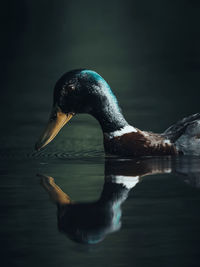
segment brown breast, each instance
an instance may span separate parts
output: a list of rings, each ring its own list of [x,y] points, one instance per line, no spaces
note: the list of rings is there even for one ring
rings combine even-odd
[[[139,130],[137,132],[133,132],[124,134],[123,135],[111,138],[105,134],[104,135],[104,144],[105,152],[109,154],[111,154],[123,156],[151,156],[170,155],[174,155],[178,154],[178,152],[175,147],[174,145],[169,142],[166,142],[166,141],[161,135],[148,132],[144,132]]]

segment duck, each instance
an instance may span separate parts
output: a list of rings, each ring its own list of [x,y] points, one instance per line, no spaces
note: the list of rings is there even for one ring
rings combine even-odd
[[[182,119],[168,128],[162,133],[154,133],[150,131],[143,131],[129,124],[123,115],[117,99],[108,83],[95,71],[87,69],[76,69],[65,73],[56,83],[54,89],[53,104],[47,125],[35,145],[35,149],[38,151],[43,148],[53,140],[58,133],[75,115],[85,113],[93,116],[99,123],[103,133],[104,150],[106,155],[131,157],[150,156],[190,155],[200,155],[200,113],[194,114]]]

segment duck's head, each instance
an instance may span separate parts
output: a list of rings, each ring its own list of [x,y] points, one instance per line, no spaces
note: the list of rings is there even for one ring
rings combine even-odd
[[[97,73],[90,70],[81,69],[79,70],[75,70],[68,72],[61,77],[57,82],[54,89],[54,94],[53,105],[50,117],[47,125],[43,133],[39,139],[35,146],[36,150],[39,150],[53,140],[62,127],[76,114],[81,113],[87,113],[93,115],[100,123],[104,131],[110,131],[116,128],[123,127],[124,125],[123,119],[120,115],[120,110],[116,98],[112,92],[109,86],[105,80]]]

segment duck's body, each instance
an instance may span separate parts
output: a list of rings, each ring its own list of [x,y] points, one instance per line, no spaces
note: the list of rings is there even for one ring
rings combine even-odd
[[[132,156],[150,156],[171,155],[175,155],[179,153],[174,145],[169,140],[158,134],[147,132],[141,131],[137,128],[136,131],[120,134],[120,132],[115,136],[110,135],[106,133],[104,135],[104,144],[105,152],[109,154],[115,155]]]
[[[44,132],[36,145],[36,149],[38,150],[48,144],[71,117],[78,113],[87,113],[96,118],[99,122],[103,132],[105,153],[120,156],[156,156],[167,155],[190,154],[200,155],[200,114],[195,114],[180,121],[166,130],[163,134],[155,134],[151,132],[142,131],[128,124],[121,112],[117,100],[106,81],[100,75],[93,71],[87,70],[75,70],[65,74],[60,78],[56,84],[54,92],[54,102],[49,122]]]

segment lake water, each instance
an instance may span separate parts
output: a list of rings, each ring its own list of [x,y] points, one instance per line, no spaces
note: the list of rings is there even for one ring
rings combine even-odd
[[[177,2],[172,5],[170,1],[164,4],[157,1],[142,3],[134,1],[100,1],[97,9],[95,1],[61,1],[59,6],[56,1],[21,1],[17,3],[12,2],[12,9],[7,1],[2,8],[3,21],[6,25],[1,44],[2,59],[1,90],[0,187],[0,216],[1,220],[0,235],[1,241],[0,250],[2,267],[49,266],[91,266],[178,267],[191,267],[200,265],[199,245],[200,241],[200,157],[177,157],[125,159],[121,158],[105,158],[100,127],[94,119],[86,115],[76,116],[65,126],[52,143],[39,153],[34,151],[34,145],[46,123],[51,108],[53,87],[57,79],[67,70],[83,67],[96,70],[108,81],[118,98],[125,116],[129,123],[141,129],[162,132],[171,124],[183,117],[199,111],[199,10],[193,7],[194,0],[185,8]],[[64,206],[56,206],[48,194],[57,184],[72,201]],[[127,189],[120,184],[125,181],[132,188]],[[48,176],[53,177],[55,181],[52,185]],[[59,197],[67,196],[60,190]]]

